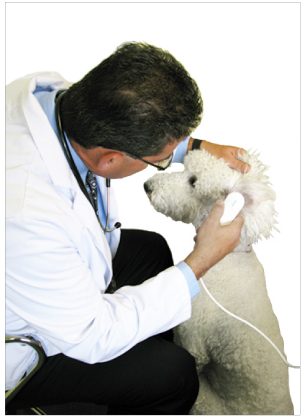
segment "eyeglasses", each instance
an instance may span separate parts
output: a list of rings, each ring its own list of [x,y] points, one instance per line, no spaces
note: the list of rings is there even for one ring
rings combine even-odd
[[[169,167],[173,159],[174,154],[172,153],[166,158],[158,162],[153,163],[148,161],[144,159],[126,152],[124,153],[134,159],[137,159],[158,169],[159,170],[163,171]]]

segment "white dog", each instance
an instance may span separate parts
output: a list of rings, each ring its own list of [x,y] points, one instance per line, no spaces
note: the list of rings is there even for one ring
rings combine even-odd
[[[265,172],[266,168],[258,159],[256,153],[239,158],[251,165],[251,169],[246,175],[229,168],[223,160],[219,160],[204,151],[197,150],[189,153],[185,159],[183,172],[157,174],[145,183],[145,189],[154,208],[175,220],[193,224],[196,228],[200,226],[211,210],[216,200],[225,198],[230,192],[239,191],[245,198],[245,204],[241,212],[244,220],[240,244],[236,250],[210,269],[203,279],[207,288],[215,299],[226,309],[257,327],[261,331],[283,352],[284,346],[277,319],[273,311],[267,292],[263,268],[251,247],[262,235],[267,239],[276,225],[274,204],[275,194],[270,187]],[[192,318],[175,329],[175,341],[185,348],[195,357],[200,381],[200,392],[191,414],[237,415],[252,414],[264,415],[293,414],[293,406],[289,391],[288,367],[272,346],[258,333],[252,328],[230,316],[216,305],[201,285],[201,292],[192,300]]]

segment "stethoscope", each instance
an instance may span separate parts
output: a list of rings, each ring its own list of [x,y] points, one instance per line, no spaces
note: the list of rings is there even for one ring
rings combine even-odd
[[[106,179],[107,197],[107,207],[106,224],[104,228],[97,213],[95,209],[92,197],[88,192],[86,187],[81,177],[71,154],[63,131],[60,114],[60,103],[65,91],[66,90],[60,90],[56,96],[55,113],[55,117],[58,134],[59,140],[61,145],[67,161],[76,179],[80,188],[84,194],[91,204],[93,208],[99,223],[104,233],[104,234],[109,233],[120,227],[121,227],[121,223],[117,222],[112,229],[108,229],[109,218],[110,206],[110,179]]]

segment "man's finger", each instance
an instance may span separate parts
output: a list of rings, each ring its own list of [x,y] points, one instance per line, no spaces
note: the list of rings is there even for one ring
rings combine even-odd
[[[235,222],[236,224],[240,224],[238,225],[243,226],[244,222],[244,219],[241,214],[237,214],[239,215],[232,221]]]
[[[251,166],[246,163],[236,159],[232,159],[228,164],[230,168],[234,169],[243,173],[246,173],[250,171],[251,167]]]

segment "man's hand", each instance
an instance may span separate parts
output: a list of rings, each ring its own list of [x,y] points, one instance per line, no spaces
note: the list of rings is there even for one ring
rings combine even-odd
[[[205,149],[205,150],[219,159],[222,158],[230,167],[239,171],[243,173],[249,172],[251,167],[247,164],[237,159],[240,152],[242,154],[247,152],[242,148],[231,146],[221,145],[209,142],[205,140],[201,142],[200,149]],[[190,138],[188,147],[188,151],[192,149],[193,138]]]
[[[201,278],[210,268],[234,250],[239,244],[241,231],[244,221],[242,217],[239,214],[230,225],[225,226],[221,226],[220,221],[224,211],[224,202],[219,200],[215,204],[211,212],[202,225],[197,231],[197,236],[195,237],[196,243],[194,250],[185,260],[185,261],[193,271],[197,279]]]

